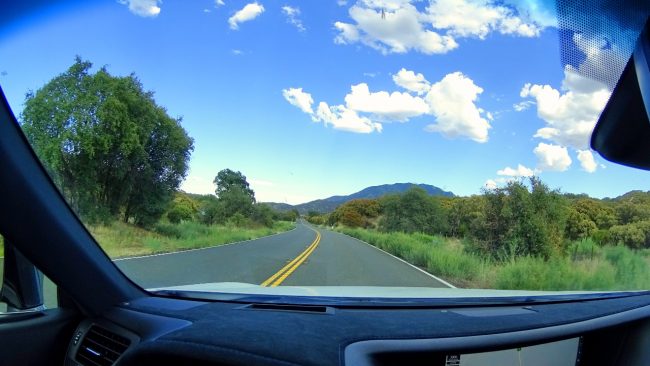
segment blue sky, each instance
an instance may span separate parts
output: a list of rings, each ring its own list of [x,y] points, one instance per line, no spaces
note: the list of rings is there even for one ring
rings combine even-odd
[[[557,31],[551,16],[553,7],[531,1],[509,3],[478,0],[409,1],[405,0],[315,1],[213,0],[176,1],[134,0],[126,1],[95,1],[78,8],[67,2],[21,18],[0,29],[0,82],[16,114],[20,112],[26,91],[35,90],[70,66],[77,54],[116,75],[135,73],[171,116],[183,116],[183,125],[196,141],[189,174],[181,188],[199,194],[213,191],[212,178],[223,168],[239,169],[249,178],[259,200],[298,203],[337,194],[349,194],[370,185],[398,182],[429,183],[461,195],[478,194],[483,187],[503,184],[506,180],[537,174],[553,188],[600,197],[615,196],[634,189],[647,190],[647,173],[607,162],[588,149],[588,136],[610,92],[605,85],[583,78],[578,72],[609,49],[596,49],[578,35],[574,38],[576,49],[586,55],[582,65],[561,65]]]

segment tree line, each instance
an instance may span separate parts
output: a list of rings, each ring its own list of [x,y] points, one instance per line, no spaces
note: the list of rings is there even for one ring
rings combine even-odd
[[[267,206],[256,202],[254,193],[242,173],[227,169],[218,172],[214,180],[216,188],[215,195],[193,195],[179,191],[180,184],[187,175],[190,157],[193,150],[193,140],[182,126],[182,119],[170,117],[166,110],[155,102],[153,92],[146,91],[134,73],[126,77],[112,76],[104,66],[92,74],[92,63],[76,57],[75,62],[63,73],[57,76],[35,92],[28,92],[20,119],[22,129],[42,163],[71,206],[88,223],[107,223],[117,219],[143,227],[152,227],[161,220],[167,219],[171,222],[194,221],[206,224],[224,224],[229,222],[239,225],[250,223],[272,226],[274,219],[295,220],[298,212],[278,213]]]
[[[271,227],[275,221],[295,221],[299,215],[297,210],[282,212],[274,210],[266,204],[256,202],[255,195],[246,178],[241,172],[228,169],[224,169],[217,174],[213,182],[216,186],[215,195],[201,195],[178,192],[170,205],[166,216],[170,222],[177,223],[184,221],[191,221],[198,222],[208,225],[232,223],[237,226],[244,226],[248,224],[256,224]]]
[[[340,206],[330,214],[309,213],[308,220],[315,224],[338,225],[353,227],[374,228],[384,232],[419,232],[463,239],[469,251],[499,260],[506,260],[522,256],[532,256],[546,258],[567,254],[570,242],[589,238],[601,245],[624,245],[634,249],[650,248],[650,192],[634,191],[614,199],[597,199],[584,195],[565,194],[557,190],[552,190],[537,177],[527,180],[512,181],[500,188],[483,190],[481,194],[467,197],[452,197],[430,196],[421,188],[415,187],[402,194],[394,194],[375,199],[352,200]]]

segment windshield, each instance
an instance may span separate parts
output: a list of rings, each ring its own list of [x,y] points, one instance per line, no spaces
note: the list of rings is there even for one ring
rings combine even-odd
[[[640,28],[623,24],[614,39],[592,21],[587,29],[571,28],[575,9],[546,1],[430,0],[246,1],[212,0],[196,1],[122,0],[8,6],[0,32],[0,83],[25,135],[60,191],[103,249],[125,274],[145,289],[177,288],[196,291],[347,296],[410,297],[455,296],[445,288],[543,291],[640,290],[650,289],[650,197],[647,172],[609,163],[589,148],[591,133],[630,54]]]

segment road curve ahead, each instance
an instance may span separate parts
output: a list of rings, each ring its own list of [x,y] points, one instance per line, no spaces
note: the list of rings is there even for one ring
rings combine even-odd
[[[273,286],[388,286],[411,287],[449,287],[444,282],[359,240],[332,231],[313,227],[301,222],[294,229],[288,232],[249,241],[189,251],[116,260],[115,262],[127,275],[144,288],[151,288],[217,282],[240,282]]]

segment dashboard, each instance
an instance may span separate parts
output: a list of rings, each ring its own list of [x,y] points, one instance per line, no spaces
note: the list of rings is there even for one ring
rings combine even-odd
[[[520,306],[485,306],[402,308],[303,305],[262,302],[250,303],[235,301],[206,302],[159,297],[149,297],[115,307],[101,317],[83,320],[72,335],[66,358],[66,366],[91,365],[168,365],[181,364],[204,365],[432,365],[448,366],[491,365],[650,365],[650,295],[645,292],[636,295],[584,301],[568,301]]]

